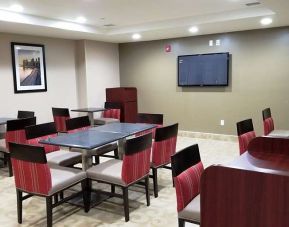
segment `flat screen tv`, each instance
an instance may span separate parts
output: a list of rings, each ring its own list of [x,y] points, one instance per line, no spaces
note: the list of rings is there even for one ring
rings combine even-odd
[[[178,56],[178,86],[228,86],[229,78],[229,65],[230,57],[228,52],[223,53],[212,53],[208,54],[188,55]]]

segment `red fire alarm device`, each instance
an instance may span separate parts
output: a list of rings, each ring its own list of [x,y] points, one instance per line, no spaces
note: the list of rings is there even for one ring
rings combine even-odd
[[[171,45],[170,44],[166,44],[165,47],[165,52],[171,52]]]

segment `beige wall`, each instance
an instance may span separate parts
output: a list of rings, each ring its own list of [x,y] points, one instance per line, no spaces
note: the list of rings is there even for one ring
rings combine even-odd
[[[39,123],[53,121],[51,107],[66,107],[70,109],[89,106],[94,107],[103,106],[105,99],[105,88],[119,86],[119,64],[118,45],[107,43],[82,40],[78,41],[61,39],[38,37],[0,33],[0,102],[1,106],[0,111],[0,117],[16,117],[17,110],[30,110],[35,111]],[[13,79],[10,42],[16,42],[40,44],[45,44],[45,49],[47,80],[47,92],[19,94],[14,94]],[[78,116],[77,112],[71,112],[71,116]]]
[[[85,49],[86,78],[87,98],[87,105],[93,107],[103,107],[104,103],[106,99],[105,88],[112,87],[119,87],[120,83],[119,74],[119,63],[118,44],[90,41],[84,41]]]
[[[138,88],[139,112],[165,113],[165,123],[180,122],[180,128],[184,130],[236,135],[236,122],[248,118],[253,118],[255,128],[258,134],[263,133],[261,110],[266,107],[271,107],[276,127],[289,129],[289,101],[288,97],[289,77],[289,27],[284,28],[268,29],[231,33],[201,36],[157,41],[120,44],[120,70],[121,86],[134,86]],[[228,52],[232,55],[230,85],[229,87],[209,88],[185,88],[177,87],[177,55],[222,52]],[[221,39],[221,46],[209,47],[208,42],[212,39]],[[165,44],[172,44],[172,53],[165,53],[164,48]],[[221,118],[225,120],[225,126],[219,126]]]
[[[2,34],[0,32],[0,112],[0,117],[5,116],[16,117],[17,111],[20,110],[30,110],[35,111],[39,123],[53,120],[51,108],[52,106],[59,107],[77,107],[76,77],[75,68],[75,42],[70,40],[56,39],[18,35]],[[47,86],[47,92],[32,93],[14,94],[13,79],[10,42],[16,42],[40,44],[45,44]]]

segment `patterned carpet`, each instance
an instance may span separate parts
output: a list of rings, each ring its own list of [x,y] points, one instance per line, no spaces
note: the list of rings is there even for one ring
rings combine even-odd
[[[97,226],[104,227],[109,226],[144,227],[177,226],[177,219],[175,190],[172,186],[171,174],[169,170],[164,169],[160,169],[158,177],[159,183],[159,198],[154,198],[151,189],[151,204],[148,208],[146,205],[144,190],[141,186],[134,186],[129,192],[130,214],[130,221],[126,223],[124,220],[122,200],[117,198],[112,198],[91,209],[89,213],[84,213],[83,209],[66,203],[53,210],[53,225],[56,227],[66,227],[71,226],[80,227],[92,227]],[[23,202],[23,225],[17,224],[16,200],[16,196],[14,184],[14,179],[8,177],[8,172],[6,168],[0,168],[0,227],[14,227],[18,226],[26,227],[30,226],[41,227],[46,226],[46,216],[45,201],[43,198],[33,197]],[[234,142],[200,139],[184,137],[178,137],[177,150],[192,144],[198,143],[200,148],[201,157],[203,162],[206,167],[212,164],[225,163],[231,161],[234,157],[238,156],[238,144]],[[107,186],[95,183],[94,188],[103,188]],[[192,227],[197,225],[189,224],[185,225]],[[76,190],[79,188],[73,188]]]

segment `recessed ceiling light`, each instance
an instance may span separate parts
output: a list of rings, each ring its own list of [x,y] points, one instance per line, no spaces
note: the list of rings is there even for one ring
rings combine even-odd
[[[21,5],[17,4],[14,4],[9,7],[9,8],[11,11],[18,12],[23,12],[23,7]]]
[[[132,35],[132,39],[137,40],[141,38],[141,35],[137,33],[136,33]]]
[[[261,19],[260,23],[265,26],[271,24],[273,20],[270,18],[264,18],[262,19]]]
[[[76,18],[76,22],[79,23],[84,23],[88,20],[84,17],[80,16]]]
[[[198,27],[194,26],[190,28],[189,27],[189,32],[194,33],[198,32],[199,31]]]

